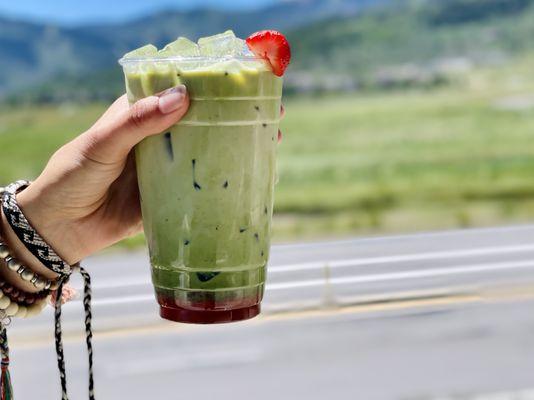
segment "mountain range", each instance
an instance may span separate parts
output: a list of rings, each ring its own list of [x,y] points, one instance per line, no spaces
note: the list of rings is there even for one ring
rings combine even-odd
[[[11,98],[23,97],[40,101],[63,100],[73,98],[84,100],[108,98],[123,90],[121,73],[116,61],[124,53],[149,42],[161,46],[181,35],[194,39],[231,28],[242,38],[257,30],[269,28],[280,30],[288,35],[293,51],[293,62],[290,71],[295,77],[312,84],[323,76],[349,77],[359,86],[382,78],[386,68],[411,64],[425,71],[438,60],[462,58],[474,63],[482,63],[490,59],[511,57],[519,53],[534,50],[534,0],[295,0],[281,2],[262,9],[241,12],[204,9],[185,11],[168,10],[123,23],[63,27],[59,25],[15,20],[0,16],[0,97]]]
[[[239,36],[244,37],[255,31],[268,28],[286,31],[316,21],[339,16],[352,16],[371,6],[387,2],[385,0],[311,0],[303,1],[282,2],[262,9],[241,12],[206,9],[198,9],[184,12],[169,10],[124,23],[81,26],[73,28],[68,28],[52,24],[40,24],[0,17],[0,94],[38,84],[59,76],[78,76],[112,67],[120,56],[126,52],[147,43],[152,43],[159,46],[173,40],[178,36],[186,36],[192,38],[214,34],[232,28]]]

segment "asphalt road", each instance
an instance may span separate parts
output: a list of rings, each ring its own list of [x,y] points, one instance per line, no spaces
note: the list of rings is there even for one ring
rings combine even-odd
[[[96,391],[98,399],[180,399],[184,398],[207,399],[323,399],[333,396],[339,399],[430,400],[468,399],[534,400],[534,298],[534,225],[507,228],[459,231],[392,237],[277,246],[273,248],[263,316],[251,321],[223,326],[192,326],[169,323],[158,319],[149,281],[146,253],[94,257],[85,263],[93,275],[94,287]],[[51,316],[49,312],[32,320],[17,321],[10,331],[13,364],[12,371],[17,399],[50,399],[60,397],[53,346]],[[86,398],[86,361],[81,333],[81,303],[74,302],[65,306],[66,354],[72,399]]]

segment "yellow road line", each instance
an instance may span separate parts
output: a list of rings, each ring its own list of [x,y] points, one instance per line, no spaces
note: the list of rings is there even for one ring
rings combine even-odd
[[[404,293],[402,298],[392,299],[374,300],[352,305],[332,306],[316,309],[293,311],[283,311],[263,315],[246,323],[249,324],[260,324],[277,321],[320,318],[351,314],[367,314],[381,312],[417,309],[440,306],[447,306],[476,303],[527,300],[534,299],[534,286],[529,285],[506,288],[497,288],[484,290],[477,293],[448,293],[432,295],[422,295],[416,292]],[[178,324],[162,320],[161,322],[150,326],[128,327],[96,332],[95,341],[119,339],[126,337],[152,335],[160,333],[173,333],[180,334],[202,329],[201,325]],[[15,337],[11,340],[12,346],[18,349],[25,349],[48,346],[53,342],[52,334],[47,337],[19,339]],[[84,341],[82,333],[64,335],[64,343]]]
[[[319,309],[295,311],[286,311],[263,315],[247,322],[247,324],[261,324],[276,321],[317,318],[359,313],[367,313],[383,311],[390,311],[402,309],[420,308],[432,306],[479,301],[479,296],[463,295],[448,296],[437,297],[385,302],[378,302],[348,306],[331,307]],[[161,333],[175,333],[179,334],[201,329],[202,325],[179,324],[163,321],[160,323],[148,326],[128,327],[104,331],[95,332],[95,340],[105,340],[136,336],[151,335]],[[33,348],[47,346],[53,341],[52,335],[45,337],[26,339],[13,337],[10,341],[13,347],[22,348]],[[85,341],[83,334],[73,334],[64,335],[64,343]]]

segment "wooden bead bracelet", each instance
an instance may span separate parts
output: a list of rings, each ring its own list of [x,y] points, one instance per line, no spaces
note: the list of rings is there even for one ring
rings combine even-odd
[[[50,290],[44,290],[40,292],[36,293],[29,293],[18,289],[12,285],[4,281],[0,281],[0,290],[8,297],[13,301],[19,304],[25,305],[29,305],[33,304],[37,301],[44,299],[50,294]]]
[[[47,304],[46,298],[41,299],[37,301],[30,305],[19,304],[15,301],[13,301],[0,289],[0,313],[8,317],[14,316],[23,318],[28,317],[34,316],[40,313]]]

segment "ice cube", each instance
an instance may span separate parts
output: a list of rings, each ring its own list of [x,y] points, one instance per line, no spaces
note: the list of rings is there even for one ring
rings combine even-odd
[[[199,46],[195,43],[184,37],[180,37],[176,40],[166,45],[163,49],[159,51],[159,55],[164,57],[171,56],[169,57],[176,56],[189,57],[200,56],[200,51]]]
[[[242,56],[244,53],[245,49],[248,49],[248,47],[243,39],[237,38],[237,36],[234,42],[234,55],[237,56]]]
[[[156,47],[151,44],[149,44],[144,46],[127,53],[124,56],[125,59],[130,58],[149,58],[149,57],[157,55],[158,51]]]
[[[233,56],[237,53],[237,49],[240,44],[237,39],[233,31],[229,30],[223,33],[208,37],[200,38],[198,42],[200,49],[201,55],[210,57],[214,57]]]
[[[246,43],[245,43],[240,54],[240,56],[245,57],[256,58],[256,56],[250,49]]]
[[[244,67],[251,69],[260,70],[258,69],[263,69],[264,65],[262,61],[257,59],[253,52],[250,49],[244,40],[240,39],[237,39],[239,42],[238,50],[235,56],[239,57]]]

